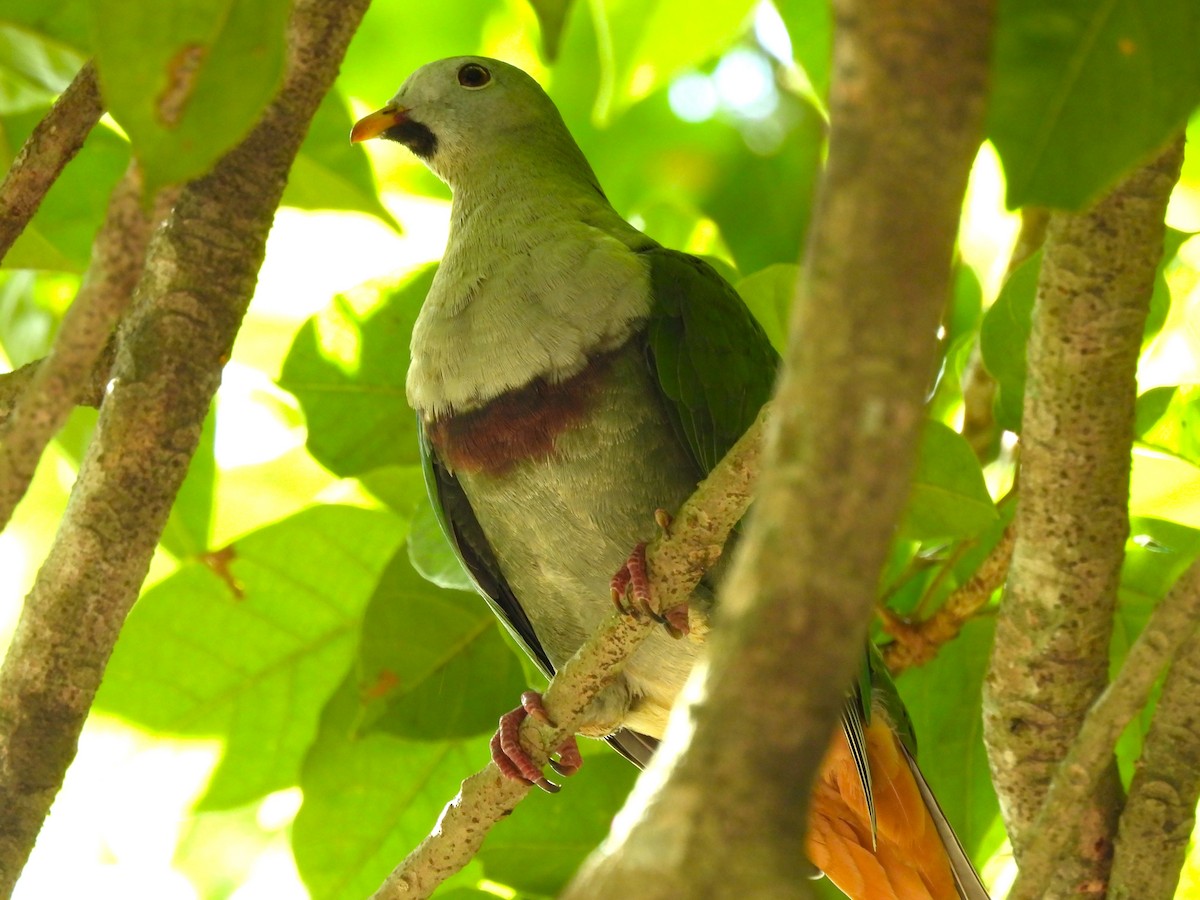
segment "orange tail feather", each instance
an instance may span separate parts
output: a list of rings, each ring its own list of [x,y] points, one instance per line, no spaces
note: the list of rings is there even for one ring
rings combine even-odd
[[[814,790],[810,811],[807,850],[811,861],[852,900],[959,900],[947,853],[909,767],[902,746],[882,716],[874,716],[866,734],[876,812],[876,841],[873,849],[870,821],[863,789],[845,738],[840,731],[833,737]]]

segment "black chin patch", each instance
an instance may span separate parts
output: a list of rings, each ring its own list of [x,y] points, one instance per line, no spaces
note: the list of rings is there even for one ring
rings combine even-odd
[[[405,119],[381,133],[381,137],[403,144],[419,157],[423,159],[430,159],[436,151],[438,142],[436,135],[425,125],[412,119]]]

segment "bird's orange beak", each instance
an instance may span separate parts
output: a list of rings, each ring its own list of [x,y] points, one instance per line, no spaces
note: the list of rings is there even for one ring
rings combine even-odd
[[[350,143],[356,143],[377,137],[390,128],[404,121],[407,112],[405,108],[393,105],[388,105],[364,117],[355,123],[350,134]]]

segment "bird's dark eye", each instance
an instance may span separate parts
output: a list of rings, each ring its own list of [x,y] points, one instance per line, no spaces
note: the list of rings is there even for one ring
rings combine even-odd
[[[458,70],[458,83],[466,88],[477,89],[486,86],[491,80],[491,74],[489,70],[480,64],[472,63],[467,63]]]

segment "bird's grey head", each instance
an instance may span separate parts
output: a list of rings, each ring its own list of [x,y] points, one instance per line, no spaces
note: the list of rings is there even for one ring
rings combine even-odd
[[[462,56],[432,62],[413,72],[386,106],[358,121],[351,134],[352,142],[380,136],[404,144],[454,189],[464,177],[495,160],[509,160],[534,152],[542,161],[563,158],[592,175],[552,101],[532,77],[512,65],[488,57]]]

